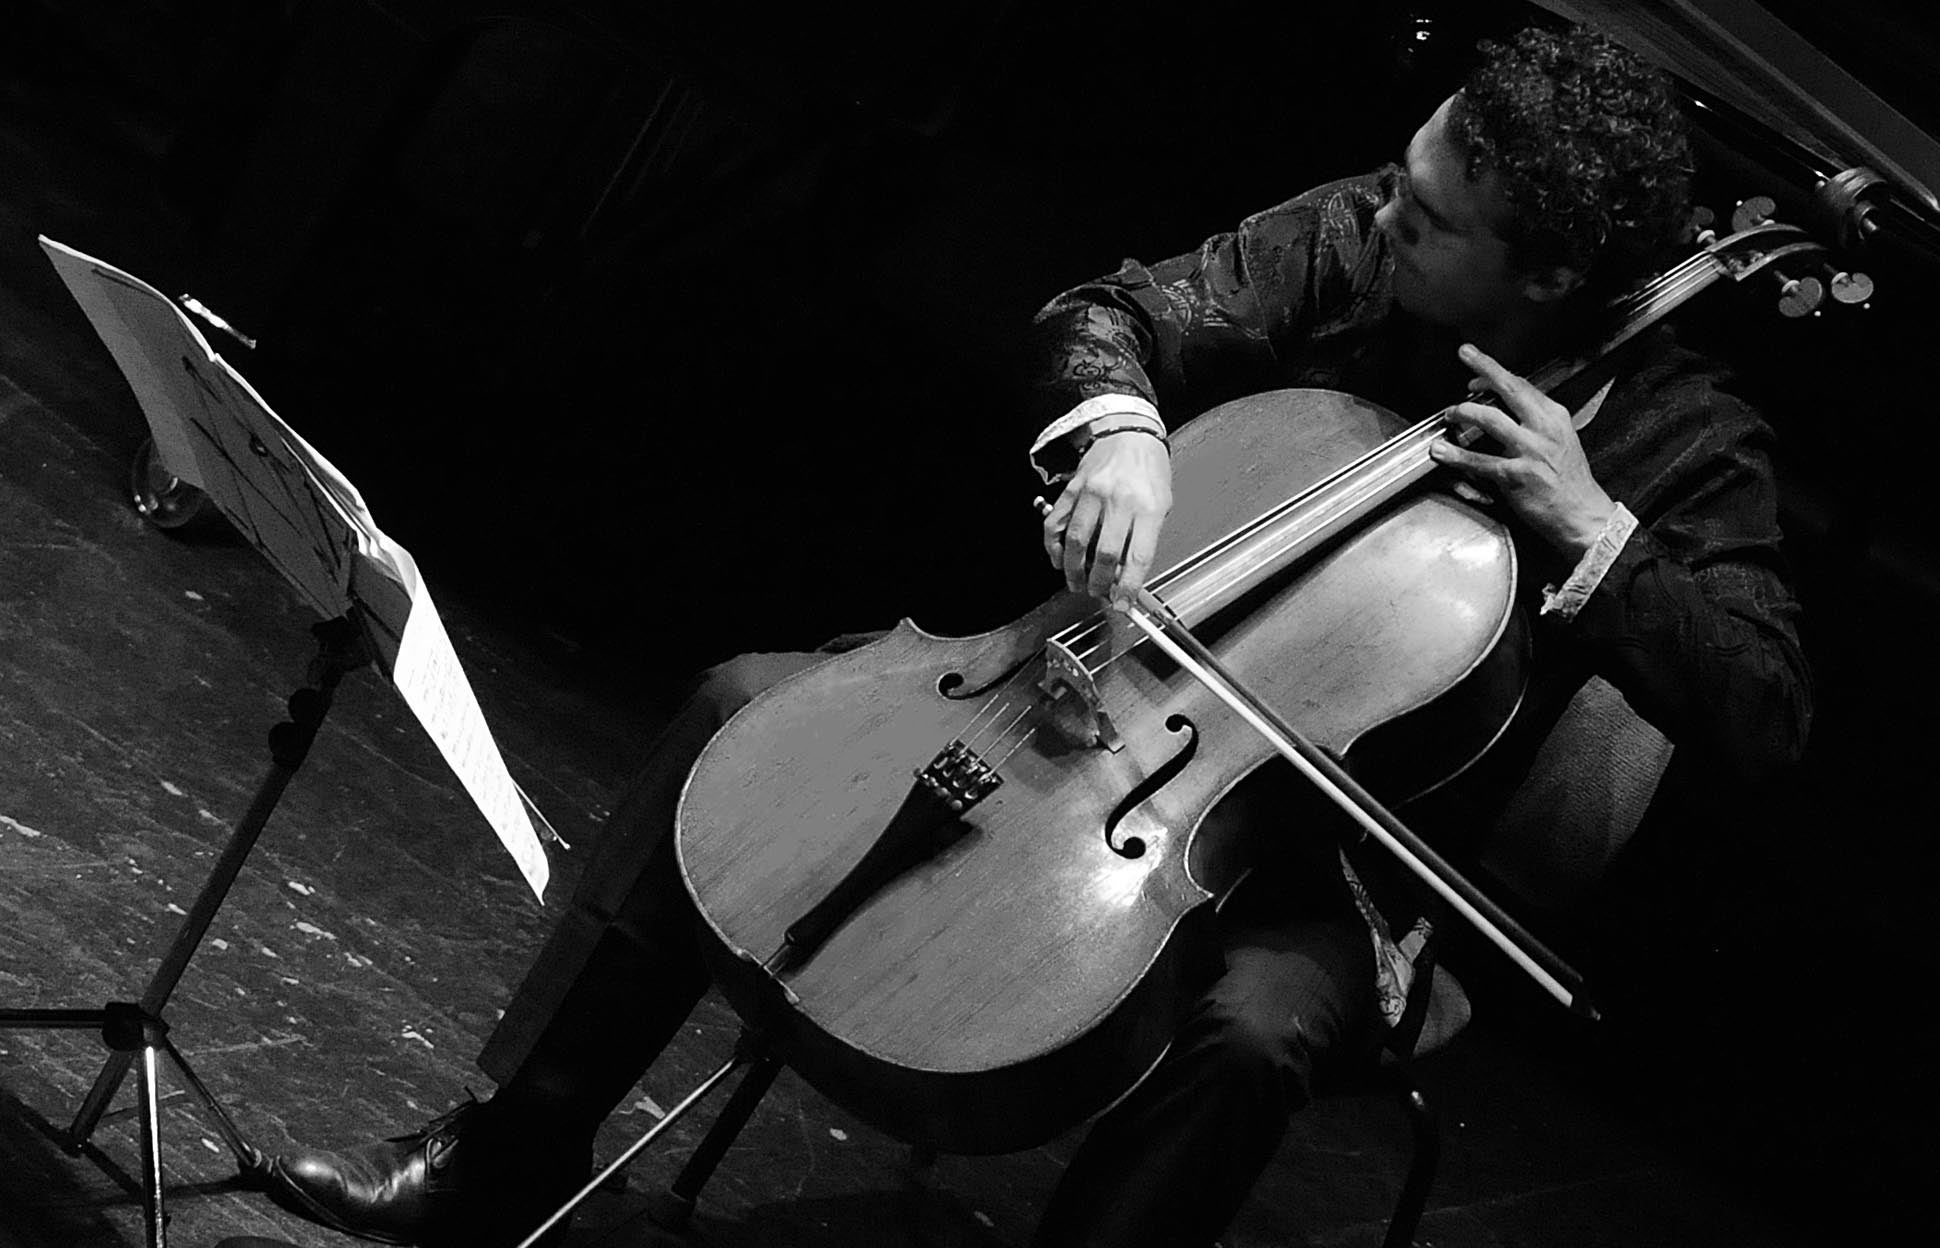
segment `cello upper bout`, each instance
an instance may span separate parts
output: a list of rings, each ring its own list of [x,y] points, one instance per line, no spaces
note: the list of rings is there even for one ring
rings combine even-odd
[[[1502,521],[1441,490],[1413,487],[1312,557],[1255,591],[1243,620],[1207,620],[1205,636],[1267,701],[1316,741],[1369,767],[1364,779],[1395,800],[1435,786],[1467,766],[1495,740],[1520,700],[1526,669],[1526,633],[1516,613],[1516,550]],[[1157,566],[1170,567],[1382,446],[1414,425],[1391,411],[1342,391],[1289,388],[1224,403],[1186,425],[1175,440],[1174,496],[1187,501],[1169,518]]]
[[[1186,423],[1173,437],[1173,508],[1162,531],[1154,568],[1168,568],[1274,506],[1294,496],[1403,431],[1410,424],[1394,412],[1345,392],[1308,387],[1263,392],[1217,406]]]

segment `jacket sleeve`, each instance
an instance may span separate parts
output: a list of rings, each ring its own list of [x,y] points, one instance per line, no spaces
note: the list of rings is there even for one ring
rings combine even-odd
[[[1114,274],[1066,291],[1047,304],[1033,322],[1030,412],[1037,427],[1045,427],[1087,400],[1108,394],[1134,395],[1153,403],[1172,427],[1226,398],[1268,385],[1282,353],[1297,344],[1318,313],[1351,297],[1369,262],[1372,217],[1382,198],[1377,177],[1331,183],[1245,220],[1237,230],[1213,236],[1195,251],[1149,266],[1128,258]]]
[[[1770,430],[1733,398],[1708,391],[1697,438],[1668,455],[1673,469],[1627,504],[1642,521],[1571,625],[1588,651],[1591,667],[1622,691],[1635,708],[1677,744],[1701,749],[1741,780],[1757,783],[1798,760],[1804,748],[1812,712],[1811,678],[1796,632],[1797,608],[1779,552],[1776,485],[1769,457]]]

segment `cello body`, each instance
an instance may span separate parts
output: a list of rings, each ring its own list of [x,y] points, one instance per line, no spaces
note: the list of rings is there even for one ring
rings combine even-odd
[[[806,670],[760,695],[718,732],[692,768],[676,827],[681,872],[698,908],[717,981],[739,1013],[770,1036],[791,1066],[836,1102],[902,1139],[958,1153],[1012,1151],[1041,1143],[1106,1107],[1160,1058],[1190,997],[1185,952],[1220,882],[1200,878],[1207,846],[1195,844],[1209,809],[1273,754],[1234,714],[1092,599],[1062,592],[1019,620],[978,637],[934,638],[906,621],[881,640]],[[1401,800],[1448,778],[1481,754],[1507,723],[1521,695],[1523,640],[1515,607],[1516,557],[1503,525],[1446,493],[1420,487],[1194,629],[1252,690],[1389,800]],[[1286,390],[1228,403],[1185,425],[1173,439],[1175,502],[1154,567],[1170,567],[1397,434],[1405,423],[1388,411],[1335,391]],[[841,883],[911,800],[913,777],[961,738],[991,763],[1002,782],[961,814],[933,853],[868,890],[800,963],[776,969],[791,927]],[[1098,708],[1108,712],[1110,734],[1046,675],[1045,642],[1079,629]]]

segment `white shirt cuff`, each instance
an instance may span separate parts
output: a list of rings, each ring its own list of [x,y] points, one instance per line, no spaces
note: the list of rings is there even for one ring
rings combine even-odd
[[[1617,503],[1614,510],[1597,537],[1561,586],[1551,585],[1544,586],[1541,615],[1555,615],[1565,621],[1572,620],[1600,583],[1638,525],[1638,521],[1621,503]]]
[[[1070,473],[1054,474],[1038,461],[1038,454],[1051,444],[1070,435],[1074,431],[1104,417],[1123,418],[1124,423],[1150,426],[1154,432],[1163,435],[1167,429],[1153,404],[1139,396],[1126,394],[1104,394],[1085,400],[1044,428],[1033,441],[1029,452],[1032,465],[1048,485],[1067,478]]]

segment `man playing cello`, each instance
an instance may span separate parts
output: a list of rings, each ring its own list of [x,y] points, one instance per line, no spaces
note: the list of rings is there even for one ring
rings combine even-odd
[[[1136,264],[1058,297],[1037,318],[1046,366],[1032,460],[1064,489],[1044,519],[1044,552],[1072,589],[1123,602],[1145,582],[1171,498],[1166,426],[1243,393],[1298,385],[1348,390],[1400,412],[1434,411],[1471,379],[1500,404],[1461,403],[1451,418],[1487,436],[1473,445],[1437,444],[1435,458],[1501,501],[1512,519],[1534,616],[1532,698],[1539,712],[1591,673],[1607,679],[1654,725],[1736,782],[1757,781],[1798,758],[1809,718],[1809,686],[1782,569],[1767,428],[1664,333],[1648,334],[1580,433],[1569,412],[1520,378],[1590,335],[1604,301],[1677,240],[1688,218],[1689,146],[1666,83],[1629,53],[1595,33],[1529,31],[1504,45],[1484,45],[1484,63],[1412,136],[1398,165],[1309,191],[1161,265]],[[353,1155],[301,1154],[275,1160],[273,1194],[327,1225],[392,1243],[513,1244],[589,1178],[593,1134],[681,1024],[708,984],[670,835],[683,779],[715,729],[757,693],[823,656],[753,654],[712,669],[658,741],[616,810],[572,901],[480,1059],[500,1085],[491,1101],[462,1105],[415,1135]],[[1158,1067],[1093,1126],[1046,1210],[1035,1243],[1049,1245],[1209,1245],[1234,1216],[1326,1062],[1364,1058],[1396,1018],[1407,970],[1331,845],[1299,849],[1298,886],[1242,888],[1219,915],[1220,966]],[[1213,812],[1240,827],[1273,823],[1289,777],[1267,766]]]

